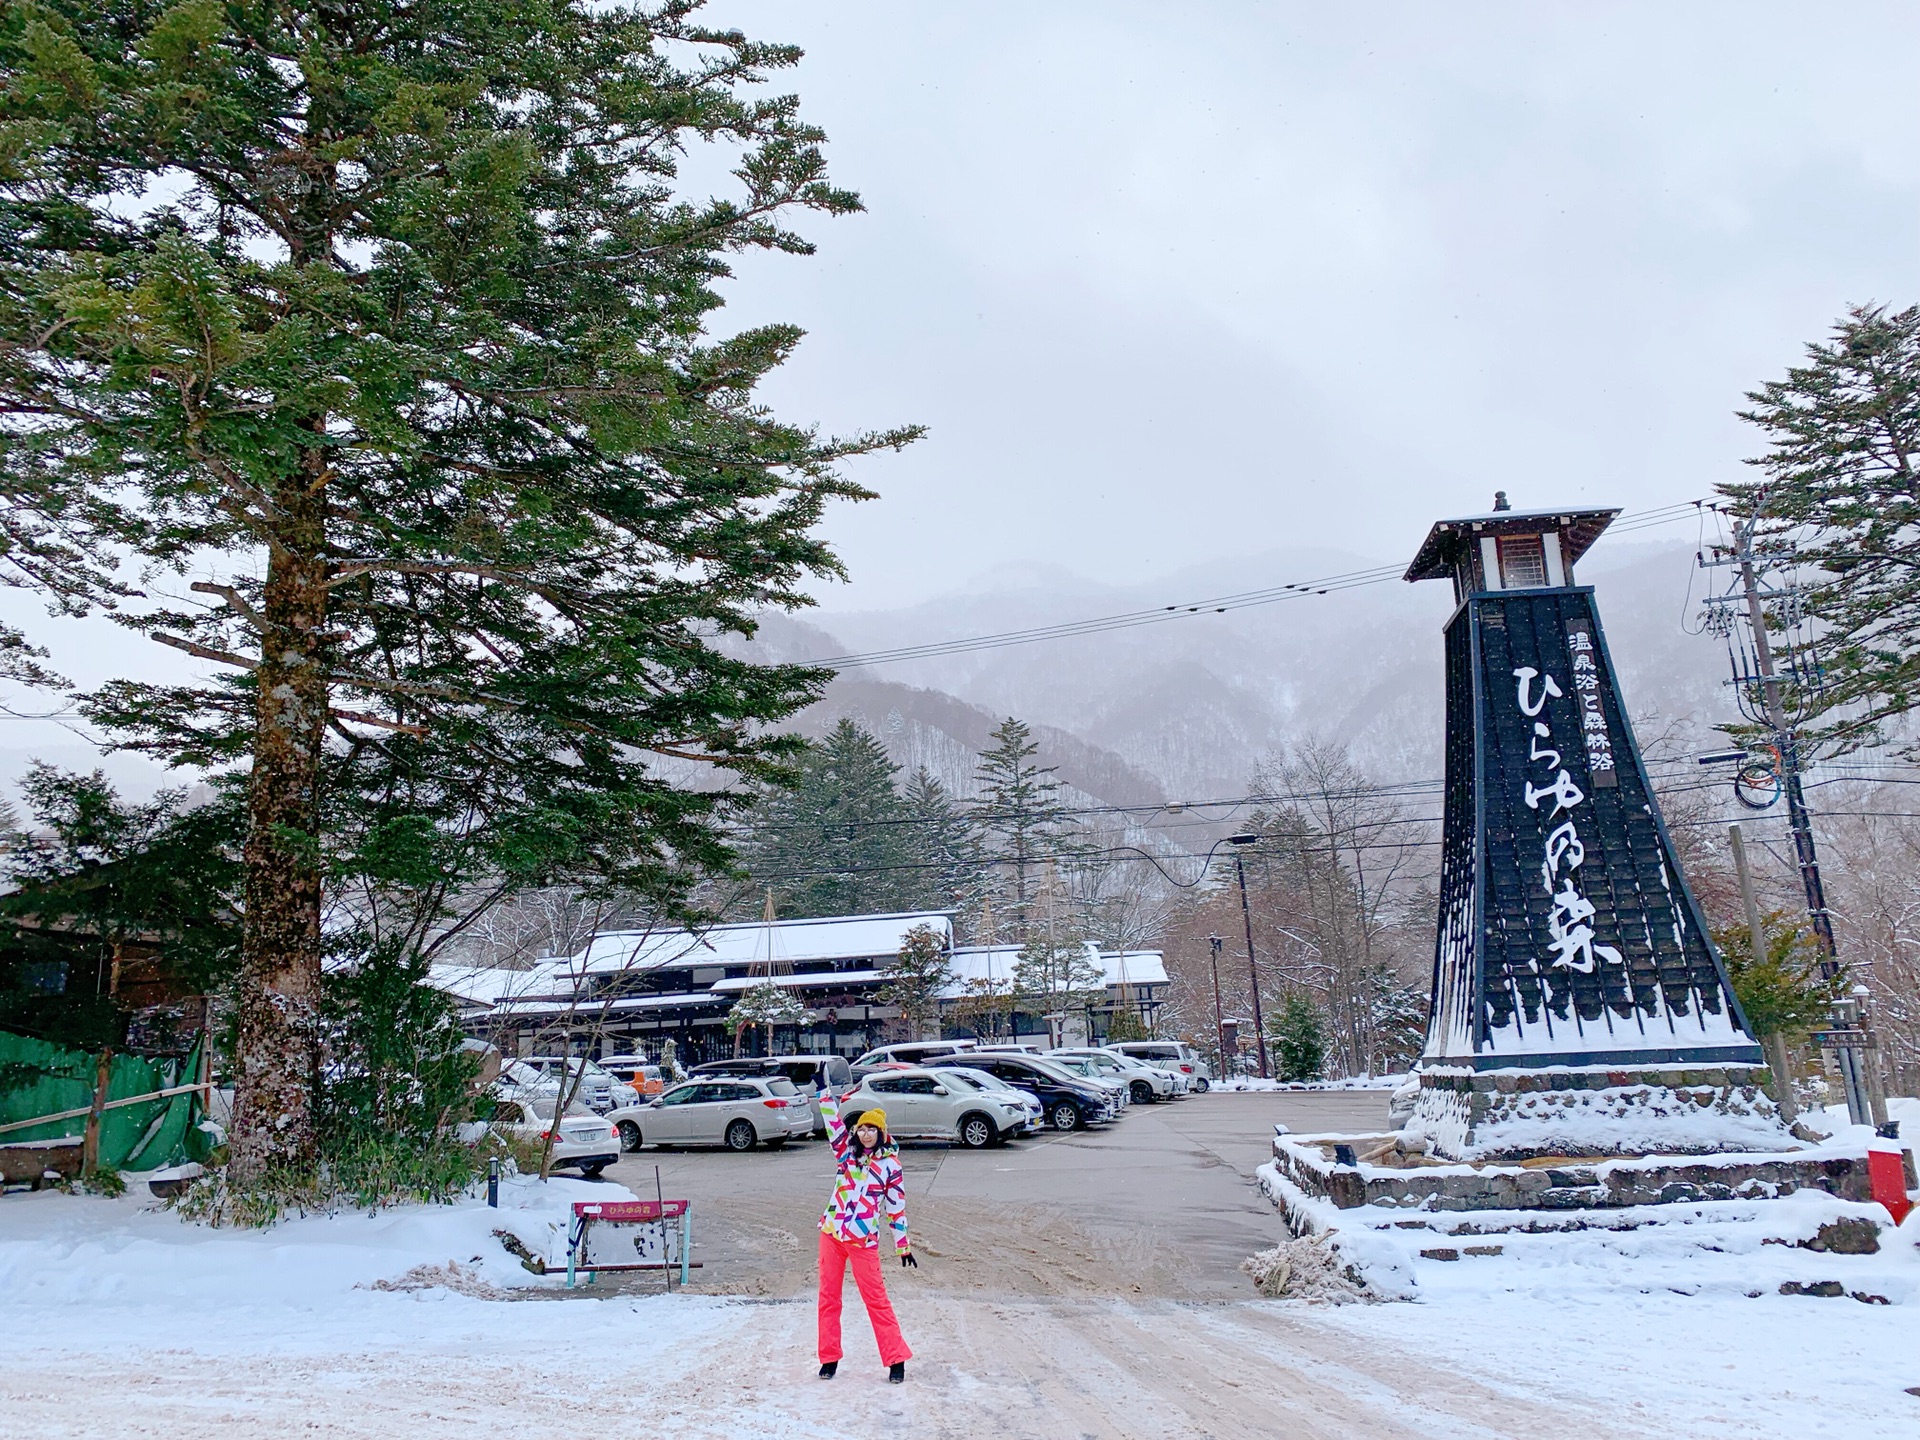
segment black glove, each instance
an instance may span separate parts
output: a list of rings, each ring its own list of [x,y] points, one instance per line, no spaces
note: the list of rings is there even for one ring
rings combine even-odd
[[[907,1252],[900,1255],[900,1261],[902,1268],[918,1268],[918,1263],[916,1258],[911,1252]]]
[[[816,1073],[814,1084],[817,1093],[822,1094],[826,1093],[829,1087],[824,1071]]]

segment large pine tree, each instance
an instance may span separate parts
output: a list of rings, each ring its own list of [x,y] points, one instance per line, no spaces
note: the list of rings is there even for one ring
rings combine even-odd
[[[752,92],[799,53],[694,24],[695,0],[653,4],[248,0],[44,0],[0,13],[0,486],[12,581],[42,586],[57,605],[116,604],[123,621],[228,678],[108,687],[90,703],[96,722],[177,762],[242,766],[249,776],[233,1162],[237,1179],[311,1166],[323,901],[336,810],[356,837],[351,867],[418,885],[451,862],[521,876],[579,863],[669,899],[699,870],[725,864],[726,791],[663,780],[661,758],[762,776],[792,747],[768,726],[815,696],[823,673],[729,659],[712,637],[751,630],[756,608],[803,604],[802,582],[837,567],[813,527],[832,498],[861,496],[835,462],[910,433],[831,440],[771,418],[752,393],[799,339],[783,325],[707,338],[728,256],[748,248],[806,252],[786,215],[858,208],[826,179],[819,140],[790,97]],[[733,193],[707,200],[681,180],[683,154],[701,141],[728,148]],[[111,564],[125,555],[196,582],[129,597]]]
[[[979,836],[969,816],[941,781],[923,766],[909,776],[902,798],[915,858],[915,907],[954,910],[962,923],[970,926],[978,916],[986,891],[984,861]]]
[[[1812,718],[1814,735],[1845,748],[1884,739],[1891,723],[1920,706],[1920,306],[1891,314],[1884,306],[1853,307],[1825,340],[1807,346],[1807,363],[1751,393],[1741,417],[1761,429],[1769,448],[1751,462],[1760,477],[1719,487],[1739,521],[1754,523],[1761,549],[1785,550],[1812,577],[1805,605],[1819,632],[1818,654],[1804,657],[1825,672],[1821,688],[1794,688],[1795,705]],[[1789,612],[1775,605],[1768,618],[1784,630]]]
[[[969,813],[996,868],[995,898],[1011,923],[1013,938],[1023,944],[1031,937],[1031,903],[1036,890],[1039,869],[1072,850],[1073,817],[1068,814],[1055,767],[1041,765],[1029,726],[1010,716],[991,732],[992,745],[980,755],[976,771],[976,795]]]
[[[767,789],[744,833],[741,850],[757,889],[772,892],[778,913],[791,918],[888,912],[912,908],[921,897],[925,877],[916,845],[916,829],[896,789],[897,769],[879,742],[866,730],[844,717],[799,760],[797,779],[788,787]]]

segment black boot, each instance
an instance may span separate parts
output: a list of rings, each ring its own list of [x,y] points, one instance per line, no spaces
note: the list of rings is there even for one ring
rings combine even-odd
[[[904,1382],[906,1370],[905,1361],[893,1363],[890,1367],[888,1378],[890,1383],[899,1384]]]
[[[833,1378],[837,1371],[837,1361],[829,1361],[821,1364],[819,1371],[819,1378],[826,1379]]]

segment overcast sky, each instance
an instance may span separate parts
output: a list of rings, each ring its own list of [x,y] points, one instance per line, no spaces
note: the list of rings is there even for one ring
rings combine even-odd
[[[920,600],[993,566],[1037,560],[1128,579],[1322,537],[1389,560],[1409,555],[1433,518],[1485,508],[1497,487],[1520,505],[1580,501],[1646,507],[1707,494],[1755,445],[1733,414],[1744,390],[1779,374],[1851,301],[1920,302],[1920,89],[1913,81],[1920,16],[1915,6],[1367,4],[891,3],[714,0],[710,17],[807,48],[793,87],[828,134],[835,179],[862,192],[869,214],[814,226],[821,255],[749,264],[722,324],[777,317],[804,324],[811,338],[767,394],[786,415],[841,429],[924,421],[927,440],[855,470],[884,497],[831,521],[853,582],[822,596],[831,610]]]
[[[837,511],[829,524],[853,579],[822,594],[829,610],[888,607],[927,598],[999,567],[1058,563],[1089,577],[1137,581],[1210,560],[1322,541],[1390,561],[1407,558],[1433,518],[1482,509],[1500,487],[1520,506],[1577,501],[1647,507],[1708,494],[1755,446],[1733,414],[1744,390],[1778,374],[1852,302],[1920,303],[1919,6],[1734,5],[1129,4],[1116,0],[870,4],[855,0],[713,0],[709,19],[805,46],[807,61],[780,81],[828,131],[835,179],[863,193],[867,215],[812,225],[821,254],[747,262],[719,324],[796,320],[811,336],[766,394],[783,414],[839,430],[925,422],[926,441],[855,467],[881,500]],[[1,595],[0,609],[56,643],[64,670],[86,685],[121,673],[170,678],[182,658],[98,622],[48,624],[27,596]],[[75,739],[51,723],[0,723],[0,773],[35,746]]]

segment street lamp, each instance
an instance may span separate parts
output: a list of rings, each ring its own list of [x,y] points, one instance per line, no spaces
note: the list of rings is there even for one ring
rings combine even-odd
[[[1238,834],[1227,837],[1227,843],[1233,847],[1247,943],[1253,1010],[1261,1078],[1270,1078],[1268,1054],[1265,1038],[1248,896],[1244,870],[1243,855],[1244,848],[1257,844],[1259,837],[1255,834]]]

